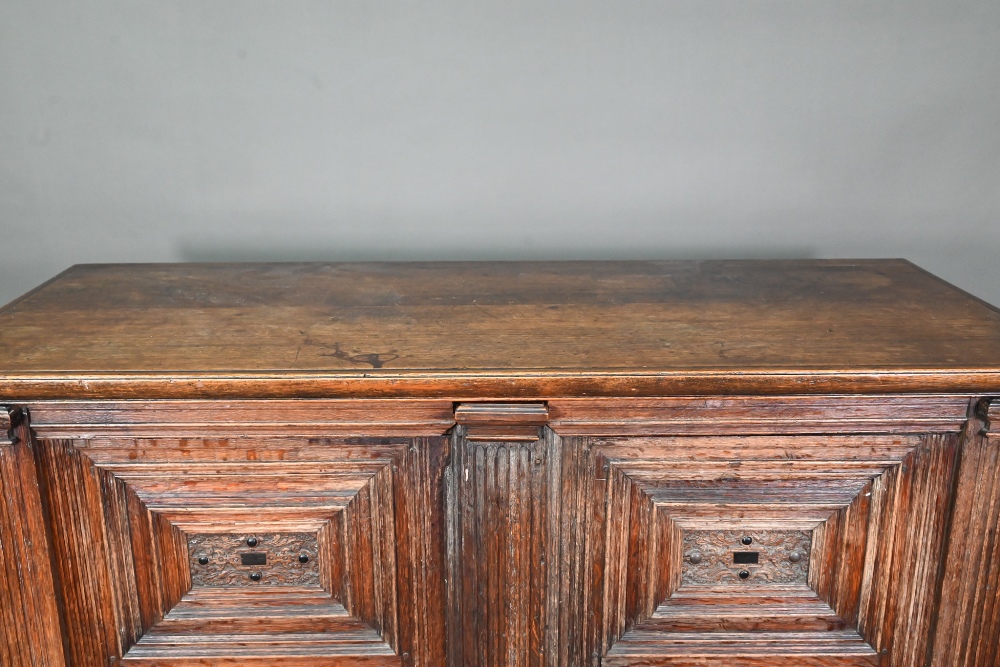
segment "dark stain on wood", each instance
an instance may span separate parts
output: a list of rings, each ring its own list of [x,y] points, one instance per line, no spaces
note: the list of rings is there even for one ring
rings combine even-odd
[[[373,368],[381,368],[386,364],[399,358],[399,355],[391,352],[387,353],[362,353],[350,354],[342,350],[339,343],[334,343],[333,346],[334,351],[329,353],[320,353],[320,356],[326,356],[344,360],[354,364],[369,364]]]

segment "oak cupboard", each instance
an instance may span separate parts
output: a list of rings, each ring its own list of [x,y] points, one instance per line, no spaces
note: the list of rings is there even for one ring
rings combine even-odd
[[[1000,410],[1000,312],[903,260],[799,261],[105,265],[75,266],[0,311],[0,534],[0,663],[5,667],[340,666],[344,665],[459,666],[996,667],[1000,662],[1000,446],[991,425]]]

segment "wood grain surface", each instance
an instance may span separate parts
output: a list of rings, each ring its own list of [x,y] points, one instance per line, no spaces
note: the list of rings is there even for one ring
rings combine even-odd
[[[348,667],[998,667],[1000,645],[1000,313],[903,261],[695,262],[79,266],[0,311],[0,607],[0,665],[15,667]]]
[[[966,665],[1000,665],[1000,439],[994,429],[1000,426],[1000,400],[974,402],[963,437],[965,444],[957,479],[946,560],[942,561],[943,574],[940,605],[936,621],[931,665],[954,667]]]
[[[794,261],[116,265],[78,266],[0,311],[0,398],[261,396],[377,396],[528,397],[532,396],[935,391],[992,392],[1000,388],[1000,312],[902,260]]]
[[[52,552],[57,582],[42,599],[53,605],[60,600],[59,615],[44,626],[22,628],[22,633],[75,666],[134,665],[400,665],[430,667],[444,660],[443,525],[441,480],[448,449],[445,437],[308,438],[291,432],[257,441],[238,430],[216,436],[155,439],[120,435],[112,430],[97,439],[45,439],[37,442],[38,473],[47,519]],[[188,545],[202,535],[232,533],[234,549],[250,534],[264,538],[255,550],[267,551],[267,537],[313,535],[320,581],[306,585],[290,576],[254,583],[245,571],[236,586],[207,582],[191,576],[197,565]],[[243,413],[251,426],[265,423],[272,410]],[[7,512],[1,518],[27,526],[22,516]],[[274,558],[269,573],[295,560]],[[2,635],[13,642],[18,637],[13,626]],[[21,593],[42,596],[43,587]],[[141,410],[128,421],[141,420]]]
[[[59,601],[56,595],[46,519],[35,462],[35,443],[27,422],[21,418],[17,409],[19,425],[12,431],[12,444],[0,444],[0,663],[5,667],[64,667],[71,664],[64,659],[63,640],[59,618]],[[8,414],[7,406],[0,406],[0,413]]]
[[[211,664],[469,666],[728,665],[919,666],[993,667],[997,658],[998,460],[990,430],[998,414],[990,401],[965,398],[965,421],[959,421],[957,397],[895,395],[748,400],[612,402],[595,411],[570,402],[547,412],[538,403],[458,404],[449,435],[357,435],[367,424],[355,401],[322,401],[289,408],[284,401],[163,401],[148,401],[38,402],[38,427],[22,419],[13,444],[0,447],[3,479],[4,657],[10,664],[182,666]],[[192,576],[191,536],[230,533],[242,539],[251,534],[315,534],[320,581],[312,587],[198,584]],[[791,585],[763,575],[750,586],[700,584],[684,577],[684,534],[809,531],[808,582]],[[447,430],[442,407],[406,400],[372,406],[370,428],[396,414],[396,429]],[[562,422],[572,427],[565,437],[551,427]]]

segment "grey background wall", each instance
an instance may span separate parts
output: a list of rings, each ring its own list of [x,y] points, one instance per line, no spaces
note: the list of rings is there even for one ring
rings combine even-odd
[[[73,263],[134,261],[730,257],[907,257],[981,297],[1000,304],[1000,2],[859,1],[441,2],[342,2],[334,0],[91,0],[84,3],[0,0],[0,303],[6,301]]]

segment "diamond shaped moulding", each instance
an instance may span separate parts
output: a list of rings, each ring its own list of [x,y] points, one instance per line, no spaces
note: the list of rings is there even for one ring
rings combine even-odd
[[[219,461],[217,456],[198,460],[189,453],[203,443],[187,441],[183,448],[127,439],[39,441],[39,456],[48,507],[53,516],[53,548],[63,596],[80,612],[64,619],[79,640],[66,649],[72,664],[90,667],[117,657],[122,665],[293,665],[363,665],[398,664],[397,511],[407,511],[409,500],[394,498],[395,492],[413,485],[399,480],[401,459],[419,453],[424,443],[397,438],[373,440],[362,458],[356,455],[358,444],[295,439],[282,443],[292,461]],[[136,448],[165,448],[160,461],[136,463]],[[200,558],[219,559],[228,559],[216,576],[208,576]],[[246,543],[251,536],[258,536],[256,550]]]
[[[594,439],[589,444],[604,492],[603,576],[593,594],[602,598],[601,665],[730,665],[735,657],[744,665],[918,665],[927,654],[933,602],[944,545],[945,520],[958,451],[958,435],[873,436],[793,436]]]

